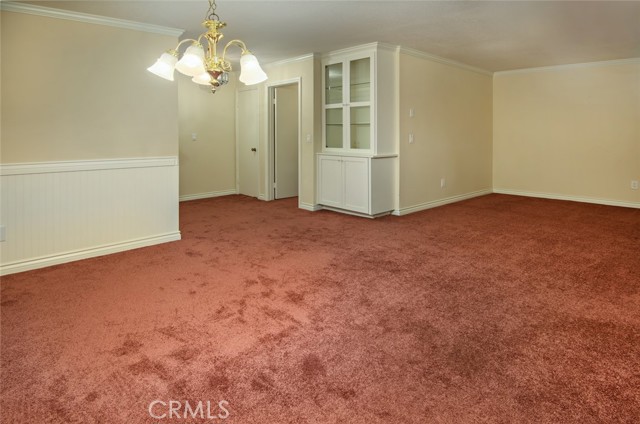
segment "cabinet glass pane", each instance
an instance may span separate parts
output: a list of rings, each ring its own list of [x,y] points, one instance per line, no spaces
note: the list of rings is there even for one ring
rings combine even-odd
[[[355,60],[350,62],[350,102],[366,102],[370,101],[370,58],[362,58],[364,59]]]
[[[371,133],[370,128],[370,107],[367,106],[363,107],[350,107],[350,141],[352,149],[370,149],[370,137]]]
[[[342,64],[340,63],[325,66],[325,100],[326,104],[342,104],[343,92]]]
[[[342,107],[337,109],[326,109],[326,129],[325,133],[326,139],[326,148],[343,148],[343,122]]]

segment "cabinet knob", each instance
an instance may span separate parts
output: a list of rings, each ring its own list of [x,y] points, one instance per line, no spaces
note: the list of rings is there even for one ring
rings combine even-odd
[[[252,148],[251,149],[252,152],[256,152],[258,150],[255,148],[256,147]]]

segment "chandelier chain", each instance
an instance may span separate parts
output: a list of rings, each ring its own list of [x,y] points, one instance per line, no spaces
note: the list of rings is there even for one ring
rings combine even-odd
[[[219,16],[217,15],[215,11],[217,6],[215,2],[215,0],[209,0],[209,7],[207,13],[207,20],[220,20]]]

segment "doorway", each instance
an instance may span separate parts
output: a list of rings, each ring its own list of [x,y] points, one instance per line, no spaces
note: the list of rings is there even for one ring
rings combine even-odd
[[[270,108],[269,109],[269,145],[270,149],[269,164],[268,192],[271,199],[280,199],[297,197],[299,193],[299,145],[300,123],[300,87],[299,80],[292,81],[270,86],[268,91]]]
[[[259,187],[259,156],[258,152],[259,140],[259,101],[257,88],[256,89],[242,90],[237,92],[236,128],[237,140],[237,166],[236,170],[237,192],[244,195],[254,197],[258,197]]]

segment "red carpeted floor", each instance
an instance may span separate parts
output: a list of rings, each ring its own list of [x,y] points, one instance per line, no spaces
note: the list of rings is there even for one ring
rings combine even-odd
[[[640,210],[499,195],[491,195],[406,216],[369,220],[324,211],[312,213],[297,209],[295,199],[265,203],[239,196],[188,202],[180,205],[182,241],[5,277],[1,286],[1,423],[279,423],[632,423],[640,418]],[[207,419],[207,401],[216,417]],[[170,408],[182,418],[169,418]]]

